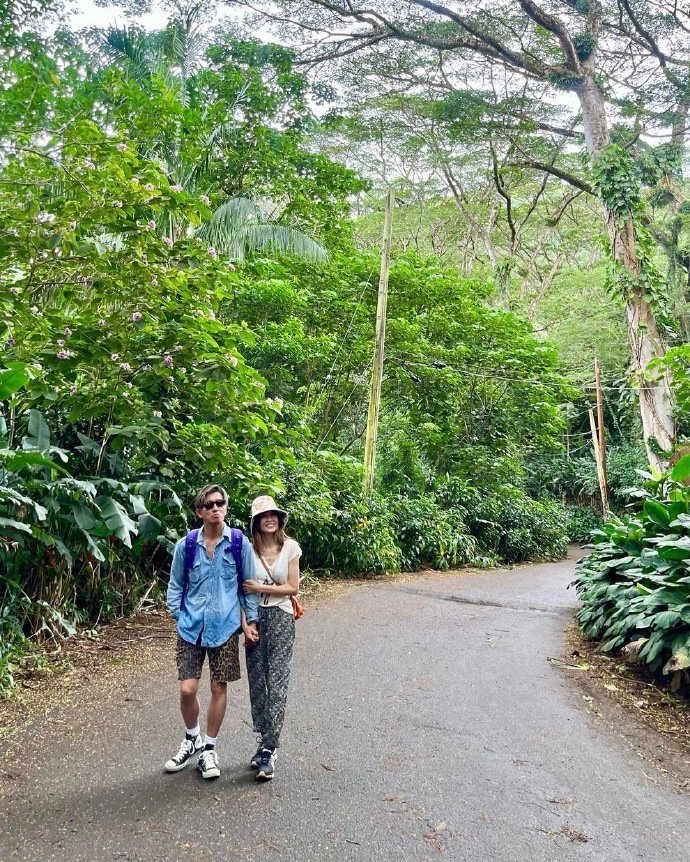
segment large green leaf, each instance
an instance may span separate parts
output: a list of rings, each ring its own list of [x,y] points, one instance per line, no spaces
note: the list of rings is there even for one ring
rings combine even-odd
[[[0,401],[7,399],[11,395],[23,387],[30,379],[25,367],[19,364],[12,363],[9,368],[0,370]]]
[[[142,513],[138,518],[139,539],[145,542],[151,542],[157,539],[162,530],[162,525],[161,521],[149,513]]]
[[[664,528],[668,527],[672,519],[671,513],[667,507],[658,501],[651,499],[647,499],[644,503],[644,513],[656,524]]]
[[[106,497],[98,497],[96,501],[100,509],[104,521],[111,533],[117,536],[127,547],[131,547],[131,535],[137,535],[137,526],[120,503],[112,498]]]
[[[0,526],[13,529],[22,532],[31,534],[32,530],[31,525],[11,519],[0,517]]]
[[[48,452],[50,449],[50,429],[43,415],[37,409],[31,409],[29,412],[28,435],[22,441],[23,448],[27,450],[36,450],[40,452]]]
[[[686,454],[680,458],[671,471],[670,478],[674,481],[683,483],[690,479],[690,454]]]

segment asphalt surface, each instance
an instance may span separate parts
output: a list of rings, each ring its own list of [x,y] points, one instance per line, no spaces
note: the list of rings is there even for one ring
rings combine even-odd
[[[164,775],[161,764],[176,751],[181,738],[172,656],[90,692],[48,727],[36,726],[21,745],[4,754],[16,777],[0,808],[0,860],[163,862],[167,860],[305,860],[457,860],[461,862],[556,862],[575,859],[608,862],[689,862],[688,798],[678,794],[614,733],[589,715],[580,692],[546,657],[563,655],[563,634],[571,620],[576,596],[565,588],[572,578],[573,562],[362,586],[310,609],[299,623],[287,719],[274,782],[258,785],[247,765],[254,746],[244,680],[234,686],[219,744],[222,774],[216,782],[204,781],[192,767],[176,775]]]

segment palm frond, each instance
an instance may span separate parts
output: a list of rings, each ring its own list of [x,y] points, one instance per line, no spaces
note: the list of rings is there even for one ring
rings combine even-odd
[[[124,26],[109,29],[104,35],[104,52],[110,61],[123,67],[127,73],[137,80],[144,80],[150,77],[152,69],[152,59],[157,53],[150,37],[138,29]]]
[[[234,198],[227,201],[216,210],[207,225],[200,232],[208,242],[232,260],[242,260],[249,252],[264,251],[295,255],[314,262],[324,262],[327,258],[327,252],[319,243],[300,230],[289,226],[267,223],[259,207],[248,198]]]

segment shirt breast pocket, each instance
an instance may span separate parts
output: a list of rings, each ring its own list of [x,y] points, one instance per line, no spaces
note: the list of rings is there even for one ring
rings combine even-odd
[[[198,585],[203,579],[201,560],[197,560],[190,570],[188,576],[190,585]]]
[[[236,579],[237,573],[235,561],[231,554],[227,553],[223,555],[223,560],[221,570],[221,577],[225,580],[229,580]]]

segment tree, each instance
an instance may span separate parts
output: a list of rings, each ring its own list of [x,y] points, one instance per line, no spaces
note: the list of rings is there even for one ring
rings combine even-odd
[[[137,107],[140,121],[156,112],[165,119],[165,128],[155,127],[155,138],[148,135],[141,140],[142,149],[149,157],[161,160],[173,185],[195,196],[214,197],[215,201],[210,218],[199,226],[190,224],[171,211],[165,220],[164,232],[173,243],[191,228],[198,230],[218,252],[233,260],[241,260],[249,253],[261,250],[288,253],[315,260],[324,260],[326,255],[324,247],[302,231],[288,224],[276,224],[266,217],[261,206],[245,197],[222,198],[222,187],[218,182],[218,168],[240,138],[248,133],[247,124],[238,118],[256,99],[257,82],[248,74],[232,82],[232,92],[227,91],[228,80],[240,71],[232,56],[211,48],[201,26],[202,4],[197,4],[180,17],[173,19],[164,31],[149,34],[133,29],[113,29],[104,34],[105,55],[111,65],[122,70],[133,91],[138,87],[149,103],[145,109],[140,99]],[[122,106],[109,99],[115,120],[122,129]],[[103,73],[105,91],[114,84],[116,79],[107,67]],[[131,101],[126,108],[128,114],[136,106]],[[216,61],[206,62],[208,51]]]
[[[305,51],[304,62],[317,63],[345,60],[361,50],[381,55],[393,43],[419,49],[426,57],[436,58],[437,74],[454,87],[453,75],[463,76],[462,64],[471,64],[472,73],[479,78],[483,69],[502,70],[505,91],[523,96],[522,112],[535,120],[536,130],[544,126],[540,110],[535,116],[526,106],[530,99],[542,101],[570,92],[577,100],[586,149],[596,173],[594,188],[601,198],[614,268],[615,284],[624,300],[634,379],[639,388],[640,414],[650,463],[662,466],[676,440],[668,375],[649,378],[649,364],[664,355],[662,292],[642,218],[638,178],[628,159],[611,141],[613,103],[624,104],[641,94],[634,81],[643,74],[669,79],[674,74],[687,94],[687,62],[678,50],[671,56],[633,14],[639,3],[568,0],[557,6],[526,0],[478,7],[474,4],[410,0],[401,4],[381,3],[375,11],[365,5],[342,0],[308,0],[307,4],[287,1],[280,4],[282,21],[331,33],[330,43]],[[648,125],[668,123],[672,106],[678,102],[678,89],[674,88],[662,110],[647,116]],[[554,172],[559,170],[528,155],[520,163],[539,171]],[[686,41],[685,21],[675,12],[672,35]],[[581,187],[586,179],[560,174]],[[664,3],[655,4],[661,19]]]

